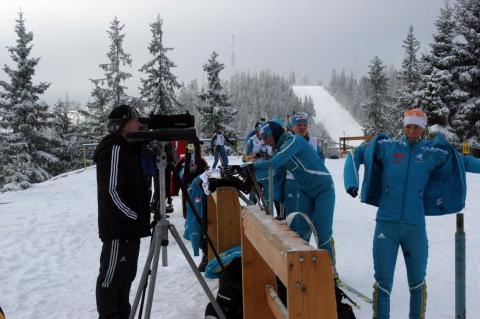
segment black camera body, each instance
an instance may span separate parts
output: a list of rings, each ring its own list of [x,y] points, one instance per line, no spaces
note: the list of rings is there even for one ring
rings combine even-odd
[[[184,140],[193,142],[198,140],[194,126],[195,122],[194,116],[187,112],[184,114],[164,115],[152,114],[148,117],[140,117],[139,121],[146,126],[147,130],[143,131],[128,133],[126,138],[131,141],[147,142],[155,140],[158,141],[173,141]]]
[[[156,114],[152,114],[148,117],[140,117],[139,120],[141,123],[147,126],[149,130],[155,130],[171,128],[172,129],[176,129],[193,128],[195,124],[195,120],[194,116],[187,112],[183,114],[164,115]]]

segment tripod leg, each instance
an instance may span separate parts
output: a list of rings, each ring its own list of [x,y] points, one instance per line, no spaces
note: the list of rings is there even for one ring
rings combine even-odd
[[[148,292],[146,300],[145,313],[144,319],[149,319],[151,314],[151,310],[156,280],[156,277],[158,269],[158,265],[160,256],[161,244],[162,233],[166,231],[161,225],[157,224],[155,231],[156,240],[155,241],[154,255],[153,257],[151,275],[150,282],[148,288]],[[166,250],[165,246],[163,250]]]
[[[195,275],[210,301],[218,315],[219,315],[220,319],[227,319],[221,308],[212,293],[205,280],[201,274],[198,270],[194,261],[187,249],[180,236],[174,225],[170,224],[169,229],[177,243]]]
[[[154,253],[157,239],[156,238],[155,233],[154,233],[148,254],[140,281],[131,310],[130,314],[129,319],[133,319],[138,307],[142,293],[146,284],[146,282],[148,278],[150,270],[150,267]]]

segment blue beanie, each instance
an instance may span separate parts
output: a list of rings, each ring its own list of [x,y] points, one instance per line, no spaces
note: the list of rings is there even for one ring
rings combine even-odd
[[[285,131],[282,127],[281,125],[274,121],[269,121],[265,123],[260,127],[260,135],[263,139],[269,136],[273,136],[275,143],[277,143],[281,135],[283,135]]]
[[[308,114],[307,114],[304,112],[298,112],[291,117],[289,126],[293,128],[295,125],[300,124],[307,124],[308,126],[308,118],[309,120]]]

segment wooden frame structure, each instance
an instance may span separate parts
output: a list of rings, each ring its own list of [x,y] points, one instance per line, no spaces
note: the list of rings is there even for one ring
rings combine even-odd
[[[347,153],[347,149],[348,147],[346,143],[347,141],[358,140],[364,140],[368,141],[372,139],[372,136],[368,135],[364,136],[359,136],[341,137],[339,139],[340,151],[341,155],[343,155]]]
[[[337,319],[333,271],[328,251],[315,249],[309,245],[286,226],[272,217],[267,215],[257,206],[247,206],[242,209],[242,259],[243,281],[243,305],[244,319],[252,319],[257,318],[268,319],[272,318]],[[287,305],[283,305],[274,288],[277,276],[287,289]]]
[[[219,254],[230,248],[241,244],[240,225],[240,205],[238,193],[236,189],[232,187],[218,187],[216,191],[208,196],[207,203],[207,221],[208,233],[213,242],[216,249]],[[208,248],[208,261],[214,258],[213,252],[210,246]]]

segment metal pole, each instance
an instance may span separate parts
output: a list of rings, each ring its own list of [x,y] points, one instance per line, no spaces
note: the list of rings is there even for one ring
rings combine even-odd
[[[465,283],[466,277],[466,247],[464,227],[464,214],[459,212],[456,216],[455,250],[455,319],[466,319],[466,287]]]
[[[87,166],[86,153],[86,146],[83,146],[83,154],[84,170],[85,170]]]

